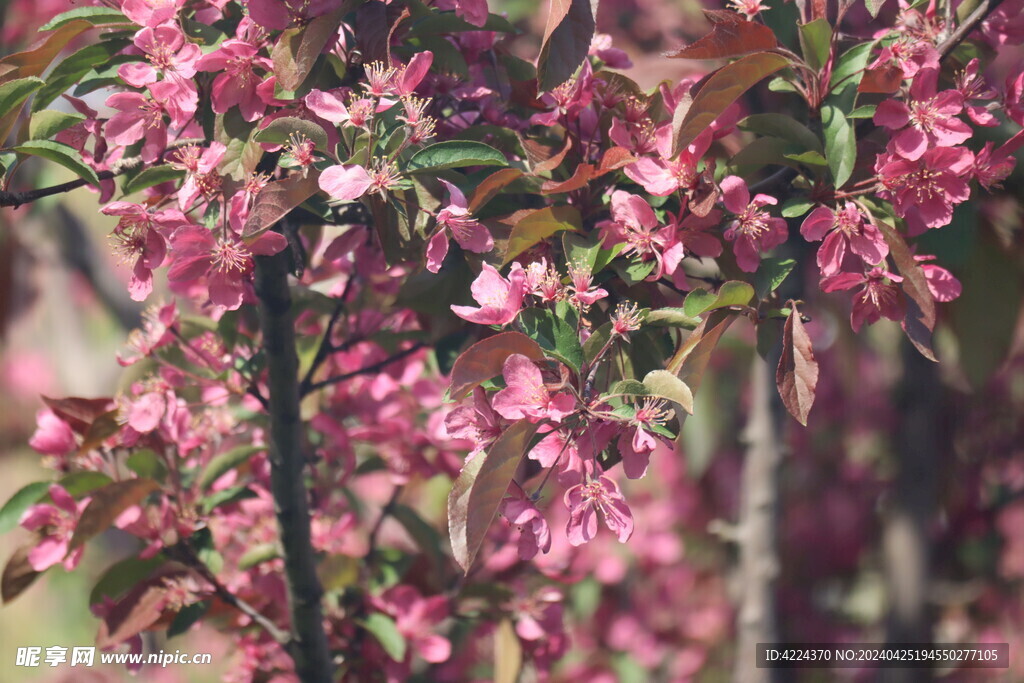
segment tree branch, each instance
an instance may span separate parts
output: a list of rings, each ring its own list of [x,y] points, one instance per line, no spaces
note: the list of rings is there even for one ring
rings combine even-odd
[[[948,55],[990,14],[1001,4],[1002,0],[982,0],[978,6],[937,48],[941,59]]]
[[[270,419],[270,443],[271,485],[284,559],[286,584],[291,618],[291,638],[289,652],[294,660],[297,676],[305,683],[326,683],[332,680],[332,665],[323,623],[321,600],[323,592],[317,573],[311,537],[308,491],[304,480],[305,458],[299,405],[298,366],[291,295],[288,284],[289,254],[286,250],[272,256],[255,256],[255,289],[259,302],[259,314],[268,371],[268,400]]]
[[[185,564],[199,573],[206,581],[212,585],[217,596],[223,601],[248,616],[277,642],[287,648],[290,638],[289,634],[280,628],[253,606],[233,593],[225,586],[219,580],[208,567],[196,554],[192,547],[186,541],[167,548],[168,555],[174,559],[180,560]]]
[[[348,373],[331,377],[316,383],[311,384],[302,396],[330,385],[339,383],[363,374],[367,374],[379,371],[385,367],[412,354],[425,346],[425,342],[417,342],[410,347],[397,353],[381,361]]]

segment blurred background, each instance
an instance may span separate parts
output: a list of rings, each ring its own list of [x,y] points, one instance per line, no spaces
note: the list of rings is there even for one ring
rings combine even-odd
[[[846,301],[817,294],[816,271],[797,284],[814,318],[808,326],[821,367],[817,399],[806,430],[787,417],[776,419],[782,464],[778,490],[778,580],[775,626],[779,640],[825,642],[1010,642],[1012,669],[950,674],[945,680],[1024,680],[1024,374],[1022,175],[1020,165],[1001,192],[961,204],[952,225],[923,237],[920,253],[932,253],[963,282],[964,296],[940,308],[936,365],[924,360],[905,341],[897,324],[884,321],[855,336],[849,328]],[[557,679],[638,681],[661,680],[722,681],[732,677],[737,611],[745,593],[729,531],[740,514],[742,466],[752,443],[743,437],[757,393],[751,390],[754,338],[737,324],[716,353],[686,428],[686,458],[654,458],[655,475],[633,485],[629,499],[650,498],[628,547],[609,543],[600,562],[579,561],[585,578],[567,591],[566,630],[573,643]],[[116,263],[105,241],[114,221],[99,214],[95,195],[81,189],[16,210],[0,209],[0,501],[24,485],[50,476],[28,444],[42,396],[111,396],[129,380],[114,358],[141,311],[126,295],[127,270]],[[112,531],[103,550],[90,546],[80,570],[70,575],[58,567],[0,612],[0,681],[129,681],[117,667],[26,669],[14,666],[17,646],[90,645],[99,622],[88,612],[88,590],[109,566],[130,551]],[[691,0],[603,0],[597,24],[634,63],[627,73],[647,88],[692,74],[696,65],[662,58],[660,53],[694,39],[706,30],[700,4]],[[145,670],[143,681],[217,681],[230,662],[227,646],[214,632],[194,631],[169,643],[154,638],[147,648],[214,653],[214,665]],[[60,0],[14,0],[6,5],[0,53],[10,53],[35,38],[35,28],[68,5]],[[535,0],[511,0],[490,5],[537,36],[543,29],[544,11]],[[59,167],[29,162],[18,170],[14,190],[70,180]],[[6,559],[25,537],[16,529],[0,537],[0,558]],[[999,85],[1013,67],[1012,59],[989,76]],[[875,680],[878,672],[850,671],[849,680]],[[520,52],[532,58],[539,45],[524,37]],[[831,680],[808,672],[779,680]],[[599,672],[589,654],[597,649],[606,660]],[[779,0],[770,12],[792,11]]]

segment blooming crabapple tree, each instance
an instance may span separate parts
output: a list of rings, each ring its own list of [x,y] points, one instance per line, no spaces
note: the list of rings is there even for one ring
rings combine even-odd
[[[935,360],[930,338],[941,306],[962,292],[951,272],[915,248],[918,237],[951,224],[956,207],[1008,178],[1024,136],[1024,74],[990,83],[986,63],[1023,40],[1020,0],[972,3],[797,2],[795,31],[757,1],[707,12],[707,35],[665,56],[704,65],[706,75],[645,91],[624,74],[631,61],[596,29],[591,2],[552,2],[536,61],[523,59],[515,27],[480,0],[189,2],[128,0],[70,10],[49,20],[37,45],[0,60],[0,129],[4,136],[2,206],[15,207],[87,185],[94,189],[134,300],[151,304],[118,360],[137,369],[115,398],[44,398],[32,442],[56,477],[24,487],[3,507],[2,518],[33,533],[3,571],[3,599],[9,602],[55,564],[73,571],[89,542],[111,527],[138,538],[138,552],[112,566],[91,592],[100,648],[142,648],[142,632],[162,629],[175,636],[201,620],[230,634],[240,653],[231,680],[461,680],[475,673],[493,636],[496,680],[514,680],[524,662],[547,673],[568,647],[561,623],[562,588],[580,579],[568,559],[609,537],[624,544],[663,523],[631,506],[627,481],[643,478],[655,459],[678,458],[681,431],[718,341],[734,322],[754,329],[787,410],[806,425],[819,376],[800,293],[780,295],[810,268],[821,290],[845,301],[854,331],[885,318],[898,322],[922,355]],[[30,156],[61,165],[80,179],[49,187],[15,190]],[[422,481],[450,477],[446,529],[440,533],[424,503]],[[404,527],[407,540],[384,547],[382,530],[389,519]],[[154,301],[157,273],[176,299]],[[558,564],[544,558],[567,544]]]

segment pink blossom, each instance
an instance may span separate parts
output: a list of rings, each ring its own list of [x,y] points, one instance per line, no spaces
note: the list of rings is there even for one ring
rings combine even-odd
[[[437,273],[448,251],[448,232],[462,248],[475,253],[485,253],[491,251],[494,246],[493,238],[488,230],[471,215],[467,199],[458,187],[442,179],[441,182],[449,189],[450,203],[437,214],[437,230],[427,246],[427,270]]]
[[[174,337],[173,331],[178,323],[178,311],[174,301],[165,305],[156,304],[149,307],[142,313],[142,326],[132,331],[129,335],[125,350],[117,354],[118,363],[123,367],[130,366],[147,357],[155,350],[169,343]]]
[[[875,124],[896,131],[889,145],[899,155],[912,161],[919,159],[928,149],[936,146],[951,147],[966,141],[972,134],[970,126],[955,117],[962,112],[964,103],[963,95],[954,89],[936,93],[938,70],[929,68],[919,72],[911,85],[909,102],[905,104],[895,99],[888,99],[879,104],[874,117]]]
[[[73,432],[70,426],[49,409],[45,408],[37,412],[36,417],[37,428],[29,440],[29,445],[38,452],[46,455],[59,456],[67,455],[77,449],[77,443]]]
[[[495,394],[492,403],[494,410],[503,417],[510,420],[529,419],[534,422],[547,419],[557,423],[576,410],[576,399],[567,392],[553,394],[546,388],[541,371],[533,361],[521,354],[512,354],[506,360],[503,367],[503,376],[507,386]]]
[[[264,114],[266,105],[257,92],[261,79],[255,74],[254,67],[259,66],[269,70],[273,66],[266,58],[258,56],[258,48],[242,40],[227,39],[216,50],[200,58],[195,65],[196,70],[207,72],[219,72],[212,85],[212,102],[213,110],[218,113],[225,113],[232,107],[237,105],[245,121],[254,121]]]
[[[483,27],[487,20],[489,12],[487,4],[487,0],[455,0],[455,9],[456,15],[462,18],[469,23],[478,27]]]
[[[399,97],[407,97],[412,95],[428,73],[433,61],[434,55],[430,50],[415,53],[408,63],[397,69],[393,77],[391,91]],[[483,4],[484,14],[484,21],[487,17],[486,0],[475,0]]]
[[[401,584],[388,589],[378,598],[372,599],[375,606],[394,617],[397,629],[413,649],[427,662],[436,663],[447,661],[451,654],[451,644],[447,639],[434,633],[433,629],[448,616],[449,609],[446,596],[440,595],[425,598],[412,586]]]
[[[596,480],[578,484],[567,490],[564,497],[564,501],[570,513],[566,531],[569,542],[574,546],[582,545],[595,537],[597,532],[597,519],[599,511],[606,526],[617,535],[619,542],[626,542],[633,532],[633,522],[632,515],[616,483],[608,477],[601,475]]]
[[[901,282],[903,278],[877,267],[866,274],[843,272],[821,280],[821,289],[825,292],[847,290],[857,286],[863,287],[855,296],[851,316],[851,327],[857,332],[865,322],[872,324],[882,317],[897,321],[903,318],[903,307],[899,290],[894,283]]]
[[[232,235],[216,238],[210,231],[198,226],[187,226],[177,230],[171,237],[171,249],[172,264],[168,272],[168,279],[173,283],[186,284],[205,277],[211,302],[231,310],[238,309],[251,288],[251,280],[254,254],[265,255],[275,254],[288,246],[284,236],[272,231],[265,232],[247,244]]]
[[[394,163],[378,158],[369,170],[359,165],[337,165],[329,167],[322,172],[318,181],[320,188],[336,199],[350,201],[357,199],[372,189],[382,194],[393,188],[399,181],[400,173]]]
[[[185,0],[122,0],[121,5],[122,12],[135,23],[147,27],[156,27],[174,18],[185,3]]]
[[[933,44],[922,40],[905,37],[900,37],[888,46],[882,48],[877,59],[869,66],[873,69],[889,64],[893,64],[902,70],[905,78],[914,78],[920,70],[927,68],[939,69],[940,65],[938,52]]]
[[[666,196],[680,190],[685,192],[694,188],[699,178],[697,167],[701,159],[708,149],[712,140],[713,131],[709,129],[697,136],[677,157],[673,159],[671,144],[672,128],[670,124],[657,128],[656,143],[660,158],[656,159],[645,157],[627,166],[624,171],[629,178],[641,185],[651,194],[657,196]]]
[[[920,267],[924,274],[929,291],[937,302],[949,302],[959,297],[962,292],[962,284],[953,276],[950,271],[940,266],[924,262],[935,259],[935,256],[923,255],[914,255],[915,260],[921,263]]]
[[[597,301],[608,296],[608,292],[602,288],[594,287],[590,266],[586,262],[578,261],[569,264],[568,269],[571,282],[570,288],[571,292],[570,301],[579,307],[585,309]]]
[[[550,550],[552,541],[549,527],[545,519],[534,503],[526,497],[519,485],[512,485],[516,493],[512,496],[506,496],[502,501],[499,512],[512,525],[520,528],[520,535],[518,543],[519,558],[524,561],[529,561],[539,552],[546,553]]]
[[[193,145],[184,146],[176,151],[171,165],[187,172],[186,179],[178,192],[178,204],[184,210],[188,210],[199,197],[210,199],[221,190],[222,178],[216,169],[223,159],[227,148],[222,142],[213,140],[205,150]]]
[[[662,426],[673,412],[665,408],[665,401],[648,397],[637,408],[634,415],[629,422],[632,432],[631,436],[628,430],[622,433],[618,441],[618,446],[622,459],[623,471],[629,479],[640,479],[646,474],[650,454],[661,441],[661,437],[653,436],[653,428]]]
[[[54,484],[49,487],[49,494],[53,504],[43,503],[34,505],[27,509],[19,522],[22,527],[32,532],[41,531],[44,538],[28,553],[28,562],[36,572],[41,572],[54,565],[62,562],[66,570],[71,571],[78,565],[84,551],[84,546],[80,546],[68,554],[69,546],[82,511],[89,502],[88,497],[77,503],[62,486]]]
[[[476,387],[471,397],[450,412],[445,419],[445,425],[448,435],[453,438],[468,439],[473,445],[472,455],[486,450],[501,434],[503,430],[503,424],[500,415],[491,407],[486,393],[482,388]]]
[[[190,117],[196,112],[198,104],[198,94],[193,78],[196,72],[196,63],[203,54],[198,45],[186,41],[184,35],[178,27],[173,25],[162,25],[155,28],[147,27],[138,32],[133,43],[146,55],[148,62],[133,62],[120,66],[117,73],[125,82],[134,87],[147,87],[157,82],[159,76],[163,74],[168,99],[184,118]]]
[[[518,263],[514,263],[507,279],[503,278],[492,265],[484,263],[480,274],[471,285],[471,292],[480,308],[452,305],[451,310],[460,317],[470,322],[486,325],[506,325],[515,320],[523,306],[523,299],[526,293],[525,272]]]
[[[612,194],[611,203],[612,220],[600,224],[602,238],[607,248],[620,243],[624,244],[622,255],[633,255],[644,261],[655,260],[655,268],[650,276],[651,280],[659,279],[665,267],[663,255],[676,244],[675,231],[672,227],[659,227],[659,221],[651,206],[641,197],[618,189]]]
[[[801,227],[801,234],[809,241],[825,240],[817,254],[817,262],[823,276],[835,275],[839,271],[848,252],[851,251],[860,257],[870,266],[876,265],[883,261],[890,251],[881,233],[875,225],[865,220],[863,215],[854,203],[848,201],[843,208],[834,210],[824,206],[820,206],[811,212],[804,221]]]
[[[907,219],[911,234],[919,234],[926,228],[937,228],[947,224],[952,220],[953,206],[968,199],[970,191],[966,177],[973,164],[973,156],[970,151],[960,147],[935,147],[927,150],[916,162],[895,156],[880,156],[876,162],[876,171],[883,187],[878,193],[883,197],[891,200],[898,214]]]
[[[784,219],[771,217],[762,207],[777,204],[777,199],[760,193],[751,200],[748,188],[744,180],[736,176],[727,176],[721,183],[724,203],[727,209],[735,215],[735,219],[724,233],[726,239],[733,242],[733,248],[739,267],[746,272],[755,272],[760,262],[761,253],[769,250],[783,243],[788,235],[787,225]]]
[[[162,103],[135,92],[119,92],[107,98],[106,105],[119,111],[108,120],[104,129],[106,138],[115,145],[128,146],[143,138],[144,142],[140,155],[145,162],[154,163],[167,146],[167,128],[163,118],[167,111]],[[151,92],[156,90],[162,83],[156,83],[151,87]]]
[[[995,150],[993,142],[986,142],[983,148],[975,155],[972,171],[981,186],[990,191],[993,189],[1001,187],[1004,180],[1009,177],[1015,166],[1017,160],[1006,150],[1007,145]]]
[[[115,249],[125,262],[132,264],[132,274],[129,285],[129,294],[134,301],[144,301],[152,291],[153,285],[152,271],[163,263],[167,249],[166,234],[189,223],[181,211],[165,210],[152,214],[142,205],[125,202],[115,202],[103,208],[101,213],[119,217],[118,225],[110,235]]]

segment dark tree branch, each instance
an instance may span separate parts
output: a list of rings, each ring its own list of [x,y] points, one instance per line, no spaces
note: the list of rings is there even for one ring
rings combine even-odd
[[[11,207],[16,208],[49,196],[65,193],[90,184],[87,180],[80,178],[71,181],[48,187],[19,192],[0,191],[0,207]],[[118,172],[108,171],[102,171],[96,174],[100,180],[111,179],[128,170],[127,167]]]
[[[255,289],[259,302],[259,316],[267,362],[270,424],[270,443],[271,483],[282,548],[291,621],[291,637],[289,651],[294,660],[297,676],[305,683],[326,683],[332,680],[332,664],[323,622],[321,602],[323,590],[316,572],[316,563],[311,538],[308,493],[304,478],[306,460],[303,447],[302,425],[299,408],[298,365],[291,295],[288,283],[289,255],[287,250],[274,255],[255,257]]]
[[[410,347],[404,350],[400,351],[381,361],[348,373],[331,377],[321,381],[309,385],[308,389],[305,395],[312,392],[331,385],[346,381],[360,375],[376,372],[391,364],[408,356],[417,351],[425,346],[425,342],[417,342]]]
[[[186,542],[182,542],[174,546],[167,548],[168,555],[174,559],[179,560],[199,573],[213,587],[216,594],[221,600],[248,616],[259,626],[265,630],[274,640],[287,648],[290,638],[289,634],[280,628],[253,606],[233,593],[225,586],[219,580],[208,567],[196,554],[190,545]]]
[[[949,54],[988,16],[1001,4],[1002,0],[982,0],[978,6],[937,48],[940,58],[944,58]]]

